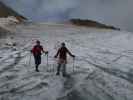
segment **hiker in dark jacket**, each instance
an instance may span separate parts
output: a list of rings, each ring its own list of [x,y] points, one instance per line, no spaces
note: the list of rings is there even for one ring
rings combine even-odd
[[[42,53],[48,54],[48,51],[44,51],[43,47],[44,46],[40,45],[40,41],[38,40],[37,39],[36,44],[32,49],[31,51],[34,57],[35,61],[35,68],[37,69],[34,69],[38,72],[39,72],[38,68],[41,63],[41,57]]]
[[[66,47],[64,41],[61,45],[61,48],[58,49],[57,54],[53,57],[57,58],[59,56],[58,64],[56,76],[57,75],[61,74],[60,73],[60,69],[62,65],[63,68],[63,76],[66,76],[66,71],[67,57],[67,53],[72,57],[74,58],[75,57]]]

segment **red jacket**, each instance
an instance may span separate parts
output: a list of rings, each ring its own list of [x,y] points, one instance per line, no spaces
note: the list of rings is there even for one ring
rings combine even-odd
[[[33,55],[41,55],[42,52],[44,52],[43,48],[44,47],[40,45],[36,45],[32,48],[31,52],[32,50]]]

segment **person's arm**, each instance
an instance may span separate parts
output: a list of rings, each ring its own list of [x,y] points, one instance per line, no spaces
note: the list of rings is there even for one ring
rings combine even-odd
[[[43,46],[41,46],[41,50],[43,53],[48,54],[48,51],[45,51],[43,48]]]
[[[60,50],[59,48],[55,56],[53,57],[57,58],[59,54]]]
[[[74,55],[66,48],[67,52],[70,56],[74,58],[76,56]]]

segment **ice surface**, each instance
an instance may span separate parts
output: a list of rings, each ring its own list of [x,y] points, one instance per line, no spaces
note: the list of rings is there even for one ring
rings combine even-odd
[[[132,44],[133,40],[133,34],[128,32],[91,28],[78,27],[67,25],[54,24],[40,23],[31,23],[14,26],[7,27],[15,32],[14,39],[17,44],[14,51],[11,47],[6,48],[6,46],[0,48],[0,100],[132,100],[133,96],[133,61],[133,48]],[[76,55],[74,63],[74,73],[73,70],[73,59],[70,57],[68,57],[67,71],[70,77],[63,78],[62,76],[56,76],[56,59],[53,58],[61,42],[66,42],[67,47],[69,48],[72,53]],[[41,44],[43,45],[44,49],[49,51],[49,63],[47,67],[47,59],[45,55],[42,55],[42,63],[39,68],[40,72],[34,72],[34,60],[29,51],[32,47],[37,39],[41,40]],[[5,44],[3,40],[3,45]]]

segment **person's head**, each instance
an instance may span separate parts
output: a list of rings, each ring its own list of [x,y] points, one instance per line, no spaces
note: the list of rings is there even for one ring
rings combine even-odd
[[[65,47],[65,43],[63,41],[61,44],[62,47]]]
[[[38,39],[36,42],[37,45],[40,45],[40,41]]]

